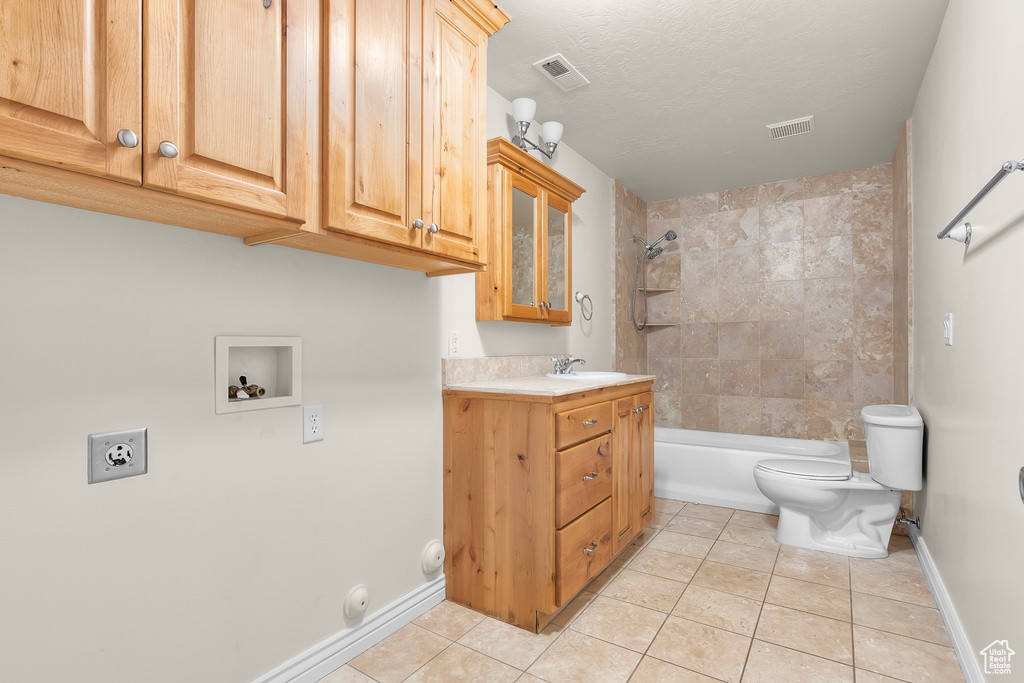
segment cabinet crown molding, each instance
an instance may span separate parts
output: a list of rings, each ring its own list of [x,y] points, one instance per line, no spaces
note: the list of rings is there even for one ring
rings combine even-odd
[[[496,4],[487,0],[448,0],[459,8],[482,29],[492,35],[510,21],[510,17]]]
[[[520,174],[529,180],[541,184],[566,200],[573,202],[579,199],[585,191],[585,189],[502,137],[489,139],[487,146],[487,164],[498,163]]]

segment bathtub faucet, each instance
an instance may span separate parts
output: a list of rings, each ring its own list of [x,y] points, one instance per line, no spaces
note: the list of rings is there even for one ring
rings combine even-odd
[[[572,371],[572,367],[576,364],[585,365],[587,361],[570,356],[564,359],[561,359],[553,357],[551,359],[555,364],[554,374],[570,374]]]

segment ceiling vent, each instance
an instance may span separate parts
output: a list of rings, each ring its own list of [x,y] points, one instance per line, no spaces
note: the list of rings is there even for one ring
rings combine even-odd
[[[814,130],[814,115],[788,121],[767,125],[773,140],[781,139],[811,132]]]
[[[534,63],[534,67],[541,71],[563,91],[568,92],[589,84],[588,80],[577,70],[573,67],[565,57],[560,54],[557,54]]]

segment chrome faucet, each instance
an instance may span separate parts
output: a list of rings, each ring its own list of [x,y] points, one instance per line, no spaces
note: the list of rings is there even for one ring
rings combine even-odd
[[[576,364],[585,365],[587,361],[570,356],[564,359],[552,357],[551,359],[555,364],[554,374],[570,374],[572,371],[572,367]]]

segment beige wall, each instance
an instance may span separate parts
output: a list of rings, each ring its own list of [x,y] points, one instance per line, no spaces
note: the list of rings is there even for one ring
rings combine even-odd
[[[448,330],[461,330],[465,355],[577,353],[603,370],[612,366],[610,235],[611,180],[562,144],[555,167],[589,190],[575,206],[574,283],[595,300],[595,320],[566,328],[498,322],[475,323],[473,276],[429,279],[417,273],[275,246],[246,247],[238,239],[0,196],[0,420],[6,440],[1,452],[0,680],[99,683],[248,682],[346,627],[341,602],[354,583],[369,585],[371,614],[424,583],[419,557],[428,540],[442,537],[442,465],[441,357],[446,353]],[[215,416],[213,389],[214,338],[218,335],[298,335],[304,342],[304,402],[325,404],[325,442],[302,446],[300,407]],[[89,487],[86,482],[86,435],[134,427],[149,428],[149,474]],[[507,102],[499,98],[495,121],[500,131]]]
[[[648,371],[659,376],[657,424],[664,426],[781,436],[847,440],[863,438],[859,413],[861,406],[892,401],[892,166],[884,166],[779,182],[648,204],[648,239],[654,239],[673,229],[680,235],[652,264],[654,286],[671,290],[650,296],[650,318],[668,324],[650,329],[647,336]]]
[[[951,0],[913,112],[914,306],[914,399],[928,424],[925,487],[917,498],[923,533],[975,654],[995,639],[1006,639],[1018,653],[1024,652],[1024,580],[1024,509],[1018,489],[1018,471],[1024,463],[1022,445],[1024,362],[1020,341],[1024,334],[1024,171],[1012,174],[970,216],[976,235],[970,249],[948,240],[938,241],[936,235],[1007,160],[1024,158],[1024,87],[1024,48],[1019,31],[1024,24],[1024,5],[1018,0]],[[947,311],[955,314],[954,346],[943,346],[941,320]],[[1012,662],[1019,679],[1024,663],[1019,653]]]
[[[631,241],[633,236],[646,237],[647,204],[617,179],[614,184],[614,277],[615,319],[614,323],[615,343],[615,370],[634,374],[645,374],[647,370],[647,353],[646,332],[637,330],[632,321],[633,310],[631,306],[639,247]],[[654,271],[659,262],[652,262],[649,274],[649,286],[658,281],[660,276]],[[637,320],[642,323],[643,317],[642,294],[638,292],[636,314]],[[656,405],[655,412],[660,413],[662,409]]]

